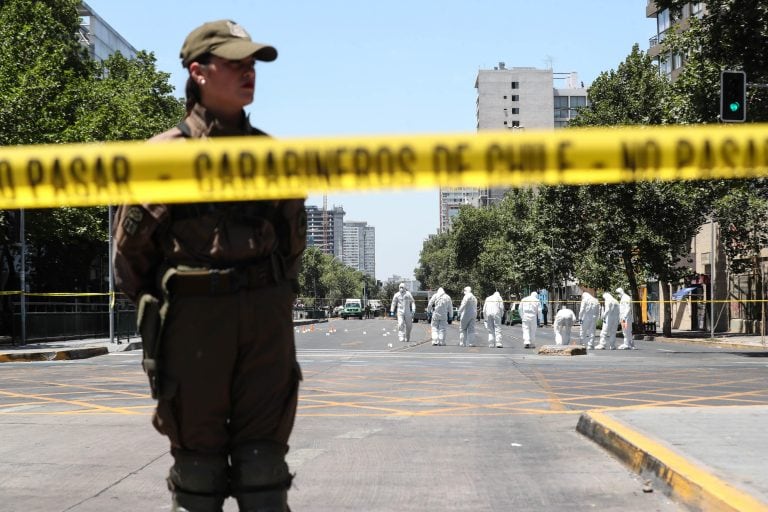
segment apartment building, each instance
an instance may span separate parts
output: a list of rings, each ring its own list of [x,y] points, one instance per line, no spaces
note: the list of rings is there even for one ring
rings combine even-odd
[[[343,248],[344,218],[345,212],[341,206],[335,206],[330,210],[326,210],[317,206],[309,205],[305,207],[307,215],[307,245],[311,247],[316,247],[324,253],[332,256],[342,261]]]
[[[351,222],[344,222],[343,233],[343,241],[342,262],[353,269],[358,270],[366,274],[375,279],[375,227],[367,225],[367,222],[361,221],[353,221]]]
[[[511,135],[520,130],[551,130],[564,127],[577,115],[577,108],[587,106],[587,91],[575,72],[557,73],[550,69],[538,69],[530,67],[519,67],[507,68],[503,61],[492,69],[479,71],[475,83],[477,94],[476,106],[477,130],[509,130]],[[440,233],[449,230],[453,219],[462,205],[485,206],[494,204],[502,199],[508,188],[481,188],[465,187],[455,188],[445,187],[440,189],[439,209],[440,213]]]
[[[649,42],[648,55],[654,59],[658,65],[660,72],[673,80],[677,78],[684,64],[684,56],[680,54],[664,52],[662,48],[662,44],[667,35],[674,30],[685,30],[689,25],[691,17],[702,17],[706,11],[705,2],[690,2],[684,5],[680,12],[676,12],[669,9],[659,9],[653,0],[647,0],[646,13],[646,18],[655,18],[657,22],[656,34],[650,37]]]
[[[92,58],[102,61],[107,59],[110,55],[118,51],[125,57],[129,59],[136,57],[137,50],[121,35],[115,30],[85,2],[81,2],[76,11],[80,17],[80,25],[78,33],[81,44],[87,47]]]

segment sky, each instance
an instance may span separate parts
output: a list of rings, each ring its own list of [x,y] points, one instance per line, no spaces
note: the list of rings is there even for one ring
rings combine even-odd
[[[388,0],[384,2],[341,0],[223,0],[211,1],[189,0],[85,0],[92,9],[137,49],[155,53],[158,70],[170,73],[178,97],[183,96],[186,74],[177,56],[187,33],[207,20],[232,19],[247,29],[254,41],[275,45],[279,55],[274,63],[258,63],[255,101],[247,109],[254,125],[278,138],[327,136],[474,133],[476,129],[474,82],[479,69],[491,69],[503,61],[507,67],[552,68],[554,72],[576,72],[587,86],[602,72],[617,68],[637,42],[645,52],[650,37],[655,34],[655,20],[645,18],[646,0],[521,1],[517,0]],[[394,274],[411,279],[425,238],[437,232],[439,223],[438,190],[328,194],[328,206],[344,206],[346,221],[365,221],[376,228],[376,278],[384,281]],[[307,204],[322,206],[322,195],[309,195]]]

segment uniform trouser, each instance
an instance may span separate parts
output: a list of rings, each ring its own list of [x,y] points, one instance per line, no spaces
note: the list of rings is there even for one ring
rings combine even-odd
[[[431,337],[433,345],[437,344],[444,345],[445,343],[445,335],[447,327],[447,318],[438,318],[433,313],[433,317],[431,323]]]
[[[582,320],[580,328],[580,338],[581,344],[590,347],[594,347],[594,339],[596,323],[596,316],[592,315],[586,315]]]
[[[522,325],[523,342],[525,346],[534,342],[536,338],[536,333],[538,320],[537,317],[533,317],[529,318],[522,318]]]
[[[621,321],[622,328],[622,332],[624,339],[623,345],[631,348],[634,347],[634,342],[632,332],[632,319],[625,321]]]
[[[160,349],[161,392],[153,422],[158,431],[169,437],[174,458],[169,483],[181,507],[191,510],[221,510],[214,505],[218,497],[221,503],[230,494],[237,498],[242,510],[259,510],[258,506],[244,509],[246,503],[263,503],[262,498],[276,507],[267,510],[286,510],[285,496],[291,480],[284,459],[296,412],[300,371],[296,358],[291,311],[294,295],[288,282],[279,285],[212,296],[170,296]],[[196,505],[207,497],[210,508]]]
[[[571,332],[572,325],[568,324],[560,324],[555,330],[555,341],[556,345],[566,345],[570,344],[570,340]]]
[[[406,315],[405,313],[401,313],[397,312],[398,330],[398,337],[399,341],[404,342],[410,342],[411,333],[413,320],[411,315]]]
[[[616,334],[618,322],[618,318],[609,318],[604,320],[600,335],[600,341],[598,346],[604,348],[606,347],[611,348],[615,348],[615,344]]]
[[[466,344],[467,346],[474,345],[475,329],[475,322],[476,320],[474,316],[470,317],[467,314],[467,317],[462,316],[462,318],[460,321],[460,343]]]
[[[502,339],[501,328],[502,324],[501,319],[501,315],[486,315],[484,319],[484,324],[488,332],[488,343],[497,345],[502,343]]]

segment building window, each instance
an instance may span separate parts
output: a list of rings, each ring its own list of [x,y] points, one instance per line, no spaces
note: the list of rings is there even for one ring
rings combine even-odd
[[[512,114],[519,114],[519,108],[512,108],[511,111]]]
[[[512,121],[511,124],[512,127],[520,127],[520,121]]]
[[[569,118],[571,119],[575,118],[578,114],[578,109],[586,107],[587,103],[587,96],[570,96],[570,107]]]
[[[663,9],[657,13],[657,25],[658,43],[661,43],[664,39],[666,31],[670,28],[672,20],[671,21],[670,9]]]
[[[667,76],[671,74],[672,70],[672,64],[670,56],[660,56],[659,61],[659,70],[661,74]]]
[[[691,5],[691,14],[695,16],[701,14],[703,11],[704,6],[704,2],[692,2]]]
[[[681,68],[683,65],[683,55],[679,53],[673,53],[672,56],[672,60],[671,69],[674,70]]]
[[[568,96],[554,96],[554,119],[568,119],[568,111],[569,109]]]
[[[518,89],[519,87],[519,82],[514,81],[512,82],[511,83],[511,88],[514,89]]]
[[[512,95],[510,100],[514,102],[519,101],[519,96],[517,95]]]

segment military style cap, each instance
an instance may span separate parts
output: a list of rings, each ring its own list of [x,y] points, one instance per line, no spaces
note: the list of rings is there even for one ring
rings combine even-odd
[[[204,54],[209,53],[222,58],[232,60],[239,60],[252,55],[258,60],[265,61],[274,61],[277,57],[277,51],[274,47],[252,41],[249,35],[243,27],[230,20],[220,20],[206,23],[195,29],[189,34],[185,40],[180,53],[183,66],[187,67],[196,58]]]

